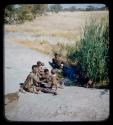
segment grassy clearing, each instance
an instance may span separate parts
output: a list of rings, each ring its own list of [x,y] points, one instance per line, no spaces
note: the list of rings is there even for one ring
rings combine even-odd
[[[80,38],[80,34],[75,32],[72,30],[73,31],[69,31],[65,30],[67,31],[62,30],[58,31],[60,30],[52,30],[48,29],[48,31],[40,28],[35,28],[33,29],[29,27],[21,27],[21,25],[19,30],[19,28],[15,25],[11,26],[13,27],[7,26],[6,27],[5,31],[8,32],[20,32],[20,31],[21,28],[21,32],[26,32],[34,34],[36,36],[40,36],[38,35],[43,36],[49,35],[47,36],[51,35],[49,36],[62,37],[63,37],[69,40],[75,40],[73,39],[79,40]]]
[[[47,41],[36,41],[26,40],[11,38],[9,38],[10,43],[11,42],[15,42],[13,43],[19,44],[31,49],[36,51],[41,52],[48,55],[49,53],[51,56],[51,53],[53,50],[54,45],[50,45]]]
[[[49,44],[48,41],[37,41],[25,40],[14,38],[9,38],[9,41],[19,44],[32,49],[33,50],[40,52],[41,52],[48,55],[53,56],[54,51],[55,52],[59,52],[63,55],[65,56],[66,54],[64,53],[68,51],[66,51],[66,46],[64,44],[60,44],[60,43],[55,45]]]
[[[57,31],[59,32],[54,32],[53,31],[52,36],[63,37],[68,39],[69,40],[75,40],[73,39],[79,40],[80,38],[79,34],[75,33],[72,32],[74,31]]]
[[[24,32],[33,33],[35,35],[49,35],[53,36],[64,37],[70,40],[80,40],[80,38],[82,31],[82,26],[84,26],[86,18],[87,20],[89,19],[91,15],[97,19],[98,21],[107,15],[108,15],[108,11],[95,11],[97,12],[91,11],[93,12],[75,12],[71,13],[67,12],[50,15],[38,17],[34,21],[30,22],[25,22],[24,24],[16,25],[5,25],[5,31],[10,32]]]

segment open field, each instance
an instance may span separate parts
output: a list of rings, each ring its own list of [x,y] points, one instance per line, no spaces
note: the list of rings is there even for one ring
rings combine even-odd
[[[104,20],[104,18],[108,16],[109,12],[107,11],[92,11],[90,12],[61,12],[57,14],[53,14],[47,13],[49,14],[45,16],[37,17],[35,21],[29,22],[25,22],[24,24],[14,25],[5,25],[5,32],[12,33],[11,35],[10,33],[10,40],[26,46],[29,48],[34,48],[30,46],[35,46],[35,50],[36,50],[47,53],[47,54],[51,52],[53,47],[53,43],[54,45],[58,43],[71,44],[75,43],[75,42],[80,40],[80,36],[82,35],[82,29],[87,21],[88,22],[92,17],[99,21]],[[42,46],[43,41],[46,41],[46,46],[45,44]],[[49,49],[44,49],[47,48]]]
[[[92,17],[93,17],[97,20],[99,20],[105,18],[108,14],[108,12],[106,11],[92,11],[90,12],[61,12],[57,14],[54,14],[45,16],[37,17],[36,20],[35,20],[31,22],[27,22],[21,25],[6,25],[5,27],[6,31],[11,32],[30,32],[35,34],[36,35],[46,35],[59,36],[63,37],[63,36],[67,38],[71,38],[71,37],[75,39],[75,38],[80,36],[81,32],[82,29],[81,29],[84,25],[86,21],[87,19],[87,21]]]

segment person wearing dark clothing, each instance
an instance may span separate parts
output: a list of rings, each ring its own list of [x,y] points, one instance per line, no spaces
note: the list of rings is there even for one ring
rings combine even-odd
[[[78,85],[84,87],[90,88],[93,87],[93,81],[85,74],[80,73],[82,72],[78,72],[76,76],[77,82]]]
[[[52,60],[53,68],[62,69],[63,67],[63,62],[64,64],[63,60],[59,54],[55,53],[54,58]]]

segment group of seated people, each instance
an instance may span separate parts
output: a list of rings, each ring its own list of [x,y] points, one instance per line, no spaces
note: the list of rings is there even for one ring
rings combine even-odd
[[[66,65],[67,65],[66,61],[63,60],[59,54],[55,54],[54,58],[52,60],[52,66],[53,68],[50,73],[49,69],[45,68],[44,67],[44,63],[43,63],[39,61],[38,60],[37,64],[32,66],[32,70],[28,76],[27,77],[25,81],[25,82],[20,84],[20,90],[21,92],[25,92],[25,91],[34,93],[38,94],[40,92],[51,93],[55,95],[57,95],[57,88],[63,88],[64,83],[58,78],[57,72],[58,70],[56,69],[61,69],[62,71],[67,72],[70,74],[68,75],[72,75],[76,82],[79,86],[84,86],[84,85],[88,88],[92,87],[93,83],[93,81],[88,77],[86,76],[88,75],[83,75],[83,73],[81,71],[81,67],[79,62],[76,62],[76,64],[73,64],[69,65],[67,69],[65,70]],[[71,67],[71,69],[68,68]]]
[[[43,92],[47,93],[51,93],[55,95],[57,95],[57,90],[58,86],[60,88],[62,88],[62,85],[61,85],[57,76],[56,70],[54,69],[52,69],[50,73],[49,69],[45,68],[44,67],[44,63],[43,63],[39,61],[38,60],[37,65],[33,65],[32,67],[32,71],[30,73],[27,77],[25,81],[25,82],[20,84],[20,90],[21,92],[25,92],[25,91],[38,94],[40,91]]]

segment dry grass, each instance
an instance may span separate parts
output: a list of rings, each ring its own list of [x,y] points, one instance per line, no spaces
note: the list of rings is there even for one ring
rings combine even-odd
[[[48,35],[61,36],[65,37],[69,39],[77,39],[78,41],[80,34],[81,36],[82,30],[82,25],[83,27],[85,23],[91,16],[97,18],[95,19],[99,20],[103,18],[108,15],[108,11],[94,11],[90,12],[61,12],[57,14],[45,16],[39,17],[37,17],[37,19],[31,22],[25,22],[24,24],[18,25],[5,25],[5,31],[12,32],[29,32],[33,33],[37,35]]]
[[[32,49],[36,51],[39,51],[43,53],[48,55],[49,53],[50,57],[52,55],[54,51],[58,51],[59,49],[59,44],[55,45],[52,45],[50,44],[46,41],[34,41],[26,40],[28,41],[20,39],[10,38],[9,41],[12,42],[22,45],[28,48]]]
[[[57,14],[49,15],[49,14],[46,16],[37,17],[37,19],[31,22],[25,22],[24,24],[14,25],[6,25],[4,26],[5,32],[19,32],[23,33],[24,32],[28,33],[28,36],[32,34],[32,35],[36,36],[40,35],[42,36],[46,35],[58,37],[58,38],[61,37],[67,38],[70,43],[70,40],[79,41],[82,33],[82,29],[86,22],[86,20],[89,21],[89,18],[94,17],[95,17],[96,20],[99,21],[105,17],[108,16],[109,12],[107,11],[93,11],[89,12],[61,12]],[[49,44],[49,42],[38,41],[40,42],[28,40],[27,39],[23,40],[22,39],[14,38],[12,35],[12,38],[14,42],[21,44],[34,50],[40,51],[44,53],[49,54],[53,52],[54,51],[58,51],[60,46],[56,45],[57,46]],[[62,43],[64,42],[63,40]]]
[[[10,39],[10,41],[11,41],[24,46],[30,48],[34,50],[39,51],[45,54],[51,54],[53,46],[48,44],[49,43],[44,42],[46,43],[42,42],[37,42],[28,40],[26,41],[27,40],[14,39]],[[46,49],[45,50],[45,48],[46,48]]]

